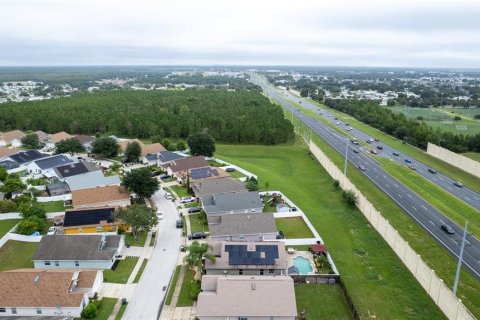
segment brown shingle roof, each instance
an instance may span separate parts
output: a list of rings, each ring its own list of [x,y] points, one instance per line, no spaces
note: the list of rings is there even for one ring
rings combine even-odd
[[[136,142],[140,144],[140,146],[142,146],[142,142],[140,140],[136,139],[128,139],[130,140],[126,140],[118,141],[118,145],[119,144],[121,150],[125,151],[126,148],[129,143]]]
[[[94,141],[95,139],[94,137],[86,135],[75,135],[74,137],[76,138],[83,144],[89,143]]]
[[[70,291],[73,277],[76,270],[50,270],[28,269],[18,269],[0,273],[0,305],[3,307],[55,307],[60,304],[63,307],[80,307],[85,292],[79,291]],[[98,271],[79,271],[79,279],[76,288],[92,288]],[[35,284],[35,279],[38,275],[38,280]]]
[[[63,140],[68,139],[73,137],[73,136],[67,133],[62,131],[51,135],[50,138],[50,139],[53,143],[57,143]]]
[[[176,160],[173,163],[170,168],[171,168],[172,172],[176,172],[183,171],[190,169],[204,167],[209,166],[208,162],[207,162],[203,156],[195,156],[193,157],[192,157]]]
[[[14,149],[12,149],[5,147],[0,147],[0,158],[6,157],[10,155],[18,153],[18,150]]]
[[[7,144],[11,143],[11,141],[15,139],[19,139],[26,135],[25,134],[25,133],[19,130],[12,130],[14,131],[5,132],[0,134],[0,139],[4,140]]]
[[[144,156],[150,154],[156,154],[158,153],[167,150],[159,143],[155,143],[153,144],[141,144],[141,150],[142,148],[141,155]]]
[[[124,187],[114,186],[108,186],[106,187],[101,187],[85,189],[77,190],[72,192],[72,203],[74,207],[77,206],[89,204],[93,204],[111,201],[123,200],[130,199],[130,195],[128,191]]]

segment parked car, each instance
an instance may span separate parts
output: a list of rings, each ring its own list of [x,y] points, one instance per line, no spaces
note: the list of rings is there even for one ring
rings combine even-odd
[[[383,150],[383,146],[380,146],[380,145],[376,147],[378,150]]]
[[[195,198],[190,196],[186,197],[181,198],[180,202],[183,203],[187,203],[194,202],[195,200]]]
[[[157,209],[156,215],[158,220],[162,220],[164,216],[162,212],[158,210]]]
[[[157,170],[153,171],[151,173],[152,178],[154,176],[158,176],[161,172]]]
[[[355,153],[359,153],[359,150],[357,149],[353,149],[354,154]]]
[[[183,220],[180,219],[176,221],[176,228],[183,228]]]
[[[445,223],[443,223],[441,227],[443,230],[449,234],[454,234],[455,232],[453,228],[449,225]]]
[[[438,172],[436,170],[432,168],[428,168],[428,171],[433,174],[436,174]]]
[[[234,172],[237,170],[235,168],[229,167],[230,168],[226,168],[226,172]]]
[[[188,234],[188,239],[191,240],[204,239],[208,236],[203,232],[196,232],[194,233],[193,233],[189,235]]]
[[[366,171],[366,168],[362,165],[358,165],[358,168],[362,171]]]
[[[413,162],[409,159],[407,157],[404,161],[407,163],[411,163]]]
[[[281,231],[279,231],[276,237],[276,239],[285,239],[284,233]]]
[[[463,184],[461,182],[457,181],[456,180],[453,184],[459,188],[463,188]]]
[[[192,207],[188,208],[188,213],[193,213],[200,212],[201,210],[201,208],[199,207]]]
[[[166,191],[164,195],[166,199],[171,200],[173,199],[173,195],[171,193],[167,192]]]
[[[399,156],[401,155],[397,152],[393,152],[393,155],[395,156]]]
[[[56,233],[56,229],[55,226],[51,226],[51,228],[50,226],[47,232],[47,235],[54,235]]]
[[[170,175],[166,174],[162,174],[161,176],[160,174],[160,179],[166,179],[172,177]]]

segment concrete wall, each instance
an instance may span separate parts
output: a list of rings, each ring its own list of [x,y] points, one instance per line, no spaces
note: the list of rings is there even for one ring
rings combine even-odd
[[[65,195],[60,195],[48,197],[38,197],[36,198],[38,202],[45,202],[62,201],[71,200],[72,198],[71,194],[63,194]]]
[[[474,160],[441,147],[434,144],[428,143],[427,149],[427,153],[432,156],[446,162],[475,176],[480,178],[480,163]]]
[[[44,307],[40,308],[41,310],[41,314],[38,314],[36,308],[16,308],[17,313],[15,314],[12,313],[12,307],[6,307],[6,313],[2,313],[0,317],[3,316],[38,316],[36,317],[43,316],[64,316],[79,317],[82,310],[81,306],[77,307],[78,308],[68,307],[58,308]]]
[[[215,241],[265,241],[276,240],[277,233],[276,232],[274,233],[256,234],[246,235],[224,236],[214,236],[210,235],[210,240]]]
[[[462,303],[434,272],[410,246],[401,236],[398,232],[375,208],[367,199],[349,180],[343,173],[314,143],[310,142],[309,147],[312,153],[333,179],[338,180],[343,190],[352,190],[357,197],[358,201],[357,206],[370,223],[380,234],[406,266],[425,290],[448,318],[451,319],[473,320],[475,318]]]

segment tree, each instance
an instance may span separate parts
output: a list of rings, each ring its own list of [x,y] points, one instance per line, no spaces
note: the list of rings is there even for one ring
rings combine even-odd
[[[115,157],[117,154],[120,147],[118,143],[114,138],[108,137],[103,137],[95,140],[92,145],[92,153],[99,155],[103,157]]]
[[[142,152],[141,146],[137,141],[133,141],[128,143],[124,152],[124,155],[128,162],[133,162],[138,161],[141,155],[141,150]]]
[[[170,139],[166,138],[165,138],[163,139],[162,139],[161,143],[164,147],[168,149],[168,148],[171,143]]]
[[[150,170],[147,168],[140,168],[129,172],[124,176],[122,184],[131,192],[135,193],[139,199],[147,198],[151,197],[155,192],[159,190],[159,181],[154,177],[152,177]]]
[[[459,116],[454,116],[454,119],[452,120],[457,121],[461,121],[461,117]]]
[[[23,191],[26,187],[26,185],[22,183],[20,179],[17,175],[11,174],[5,179],[4,186],[0,188],[2,192],[6,193],[6,198],[9,199],[11,198],[13,192]]]
[[[154,209],[143,205],[135,204],[135,205],[124,207],[122,207],[115,212],[115,217],[122,220],[131,227],[132,233],[135,239],[138,240],[138,235],[140,231],[145,231],[147,232],[158,223],[156,213]]]
[[[188,253],[186,257],[185,256],[185,260],[189,265],[191,267],[198,266],[202,259],[202,257],[204,257],[209,260],[213,262],[217,261],[216,260],[216,257],[212,254],[208,252],[208,251],[210,247],[207,243],[201,243],[201,244],[197,241],[193,241],[191,245],[186,249],[188,249]]]
[[[480,114],[476,114],[475,116],[474,114],[474,119],[480,119]]]
[[[20,234],[27,235],[29,235],[36,231],[40,231],[43,229],[45,221],[36,216],[32,216],[28,218],[21,220],[17,226],[16,232]]]
[[[187,146],[185,142],[181,140],[177,142],[176,147],[177,150],[182,151],[188,148],[187,147]]]
[[[202,132],[196,133],[189,136],[187,142],[190,149],[190,153],[195,156],[202,155],[208,157],[212,157],[215,151],[215,142],[213,138],[209,136],[209,134],[205,130]]]
[[[2,166],[0,166],[0,181],[5,181],[8,175],[8,173],[6,169]]]
[[[352,190],[345,190],[347,191],[343,191],[342,195],[346,203],[350,206],[355,206],[357,202],[357,198],[355,194]]]
[[[249,178],[248,177],[245,184],[246,188],[250,191],[257,191],[259,190],[258,183],[257,178],[256,180],[253,176]]]
[[[74,137],[62,140],[55,144],[55,153],[58,154],[65,153],[69,153],[72,155],[76,153],[80,153],[85,151],[85,149],[83,145],[80,140]]]
[[[21,141],[23,146],[24,146],[31,149],[37,149],[39,146],[39,138],[37,134],[35,133],[31,133],[26,135],[21,139]]]
[[[36,203],[22,203],[19,207],[21,214],[24,219],[27,219],[33,216],[37,217],[43,220],[47,219],[46,218],[46,210],[42,207]]]
[[[94,319],[96,316],[98,312],[98,310],[100,306],[98,301],[92,301],[82,310],[81,315],[82,319]]]

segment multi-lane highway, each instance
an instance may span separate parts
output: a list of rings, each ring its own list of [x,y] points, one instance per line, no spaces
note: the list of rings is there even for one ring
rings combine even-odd
[[[265,94],[279,102],[302,122],[317,134],[342,155],[345,155],[347,145],[349,149],[348,161],[358,168],[363,166],[365,176],[371,180],[374,184],[384,192],[393,200],[410,216],[436,240],[454,256],[457,257],[460,251],[461,241],[463,230],[456,224],[403,184],[390,175],[373,159],[368,155],[366,150],[360,149],[349,141],[348,137],[339,133],[322,122],[302,112],[293,105],[283,96],[277,93],[270,87],[252,77],[252,80],[256,82],[264,88]],[[480,241],[476,238],[472,236],[467,237],[468,242],[465,248],[463,258],[465,267],[480,280]],[[442,229],[442,224],[449,224],[454,230],[455,234],[449,234]],[[359,149],[358,153],[353,152],[354,149]],[[302,102],[302,105],[307,103]]]

